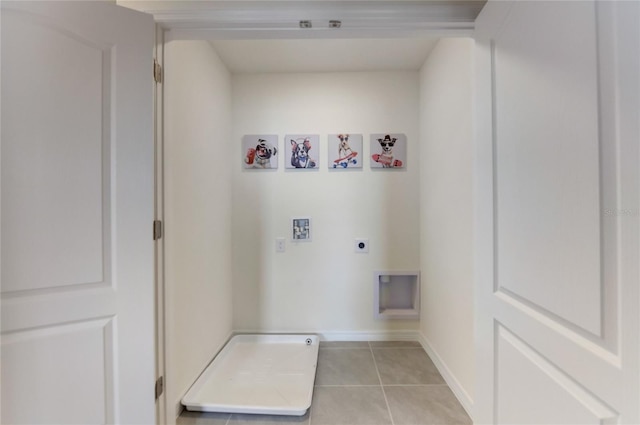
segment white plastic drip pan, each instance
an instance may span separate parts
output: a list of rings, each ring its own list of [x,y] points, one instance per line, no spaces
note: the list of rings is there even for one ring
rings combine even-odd
[[[182,404],[191,411],[284,415],[303,416],[311,404],[318,356],[319,338],[315,335],[239,335],[233,337],[193,385],[182,400]]]

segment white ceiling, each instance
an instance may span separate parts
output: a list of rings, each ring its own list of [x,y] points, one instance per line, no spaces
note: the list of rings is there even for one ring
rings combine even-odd
[[[437,38],[396,38],[394,39],[309,39],[269,40],[215,40],[210,42],[231,72],[235,73],[282,72],[340,72],[363,71],[418,71],[437,42]]]

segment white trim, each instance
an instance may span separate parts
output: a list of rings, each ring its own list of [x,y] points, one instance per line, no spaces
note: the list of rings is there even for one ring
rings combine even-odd
[[[447,384],[472,420],[473,422],[474,400],[469,395],[454,375],[423,334],[419,332],[418,340],[433,362]]]
[[[321,341],[419,341],[420,334],[418,330],[379,331],[293,331],[289,330],[285,331],[276,331],[254,330],[235,330],[232,335],[241,334],[304,334],[308,333],[320,336]]]
[[[326,341],[419,341],[419,331],[415,330],[416,331],[405,330],[407,331],[398,330],[400,331],[333,331],[315,332],[321,336],[321,340]]]
[[[397,26],[380,28],[370,28],[346,29],[338,31],[321,28],[309,30],[287,29],[251,29],[183,28],[176,28],[168,31],[166,41],[187,40],[246,40],[291,39],[360,39],[377,38],[381,39],[414,38],[469,37],[473,37],[474,31],[469,25],[456,23],[442,24],[418,27],[401,27]]]
[[[164,380],[164,390],[156,402],[156,423],[161,424],[166,424],[169,411],[167,407],[167,393],[166,387],[167,375],[167,366],[166,353],[167,349],[166,336],[167,323],[166,310],[166,299],[167,291],[165,285],[165,275],[164,238],[162,237],[154,242],[155,260],[155,283],[156,329],[156,379],[162,376]],[[154,219],[160,221],[164,224],[164,143],[164,97],[163,84],[154,82],[154,180],[155,184],[154,193]],[[154,58],[160,66],[164,68],[164,30],[156,23],[154,54]]]
[[[494,247],[494,183],[493,110],[494,106],[492,85],[494,80],[492,58],[492,43],[489,28],[501,28],[503,19],[496,15],[507,15],[514,4],[513,2],[493,2],[485,8],[476,21],[474,57],[474,141],[473,154],[474,232],[473,255],[474,285],[474,365],[475,369],[474,400],[474,419],[480,423],[494,423],[493,399],[494,383],[494,324],[493,317]]]
[[[471,36],[475,20],[484,5],[482,1],[426,1],[422,0],[402,1],[320,1],[316,0],[298,1],[139,1],[118,0],[120,5],[152,14],[155,20],[165,28],[172,31],[171,39],[310,38],[396,37],[400,34],[417,36],[435,32],[448,34],[452,36]],[[299,29],[299,20],[310,20],[314,24],[311,29]],[[341,29],[328,28],[329,20],[343,20]]]

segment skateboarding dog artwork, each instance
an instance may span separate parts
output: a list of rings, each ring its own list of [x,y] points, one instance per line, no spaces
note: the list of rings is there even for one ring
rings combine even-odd
[[[328,162],[329,168],[339,169],[354,168],[362,168],[362,164],[359,157],[358,159],[359,152],[362,152],[362,134],[354,134],[340,133],[342,134],[330,135],[328,137],[329,146],[328,151]]]
[[[370,143],[371,153],[371,168],[404,168],[406,161],[406,136],[402,134],[372,134]]]

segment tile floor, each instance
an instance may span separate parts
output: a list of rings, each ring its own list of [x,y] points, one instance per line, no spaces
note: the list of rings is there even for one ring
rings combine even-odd
[[[312,405],[306,415],[301,417],[183,412],[178,421],[178,425],[269,425],[290,424],[311,425],[424,425],[439,424],[446,425],[471,424],[471,420],[453,394],[419,343],[411,341],[391,342],[321,342]]]

